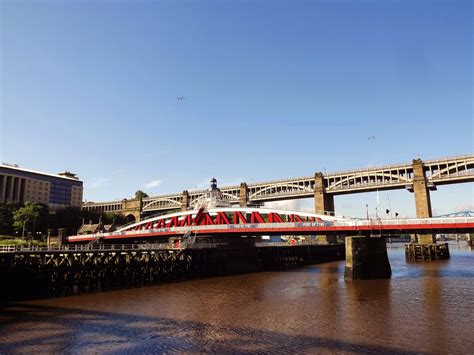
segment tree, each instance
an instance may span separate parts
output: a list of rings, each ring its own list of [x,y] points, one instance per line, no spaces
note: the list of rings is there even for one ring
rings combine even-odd
[[[114,224],[117,226],[122,225],[126,223],[126,219],[123,215],[116,213],[107,212],[102,214],[102,222],[105,224]]]
[[[19,206],[13,203],[0,203],[0,235],[13,235],[13,214],[14,212],[18,207]]]
[[[24,235],[24,231],[32,224],[32,232],[34,233],[35,226],[37,221],[35,220],[39,219],[41,211],[44,207],[36,203],[26,202],[25,205],[16,210],[13,214],[13,224],[14,228],[18,230],[22,230],[22,238]]]
[[[135,198],[139,200],[140,200],[149,196],[149,195],[141,190],[139,190],[135,192]]]
[[[77,207],[70,206],[56,211],[54,224],[52,222],[50,226],[54,226],[56,228],[65,228],[69,234],[75,234],[78,229],[82,223],[83,218],[81,208]],[[89,221],[88,219],[84,222],[88,223]]]

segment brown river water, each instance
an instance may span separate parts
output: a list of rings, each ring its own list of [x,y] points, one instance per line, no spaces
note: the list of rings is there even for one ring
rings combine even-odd
[[[452,244],[450,260],[441,262],[407,263],[402,249],[394,247],[388,249],[393,275],[390,280],[344,282],[344,261],[310,266],[290,271],[257,273],[195,280],[138,288],[10,304],[0,309],[0,353],[132,353],[195,352],[240,353],[250,352],[273,353],[442,353],[463,354],[474,353],[474,251]]]

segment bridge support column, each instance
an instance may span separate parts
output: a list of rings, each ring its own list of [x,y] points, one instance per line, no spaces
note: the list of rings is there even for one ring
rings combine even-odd
[[[333,195],[327,194],[325,190],[324,182],[324,178],[323,173],[319,172],[315,174],[314,203],[315,201],[315,213],[322,214],[334,214],[334,199]],[[318,244],[333,244],[337,243],[337,236],[323,235],[317,235],[316,240]]]
[[[127,222],[136,221],[136,222],[140,221],[141,217],[141,213],[143,209],[143,203],[142,199],[126,199],[122,200],[122,208],[120,212],[127,218]]]
[[[422,160],[420,159],[414,159],[412,167],[413,167],[413,191],[415,200],[416,210],[416,214],[417,218],[428,218],[432,217],[432,211],[431,206],[430,193],[427,185],[427,181]],[[433,234],[425,234],[423,235],[418,235],[418,244],[431,244],[437,242]]]
[[[187,211],[190,205],[190,198],[189,194],[187,190],[184,190],[182,193],[181,210],[182,211]]]
[[[467,238],[467,242],[468,246],[473,247],[474,247],[474,234],[468,234]]]
[[[347,237],[345,241],[346,253],[345,280],[386,279],[391,277],[391,269],[387,253],[385,237],[375,237],[355,236],[353,237]]]
[[[315,212],[319,214],[333,214],[335,209],[334,208],[334,199],[333,195],[327,193],[324,184],[324,178],[323,173],[319,172],[315,174],[315,185],[314,192],[315,208]]]
[[[242,207],[246,207],[248,204],[249,197],[248,188],[247,184],[244,182],[243,181],[240,185],[239,202],[239,206]]]
[[[337,236],[329,235],[316,235],[316,239],[317,244],[323,245],[332,244],[337,244]]]

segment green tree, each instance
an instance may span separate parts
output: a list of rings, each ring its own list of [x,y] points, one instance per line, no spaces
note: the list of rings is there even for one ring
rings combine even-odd
[[[84,211],[77,207],[67,207],[57,211],[55,215],[50,215],[50,227],[55,228],[66,228],[69,234],[76,234],[82,224],[97,223],[101,220],[105,224],[110,224],[114,223],[117,225],[121,225],[126,223],[125,217],[119,214],[110,212]]]
[[[123,215],[116,213],[107,212],[102,214],[102,222],[105,224],[112,224],[114,223],[117,227],[126,223],[126,219]]]
[[[0,235],[13,235],[14,230],[13,225],[13,215],[14,211],[18,208],[18,205],[13,203],[0,203]]]
[[[69,234],[75,234],[78,229],[82,223],[82,210],[78,207],[67,207],[56,211],[54,225],[55,228],[65,228]],[[86,223],[90,222],[87,219]]]
[[[149,196],[149,195],[141,190],[139,190],[135,192],[135,198],[140,200]]]
[[[34,234],[36,226],[36,222],[40,222],[39,219],[43,206],[35,203],[27,202],[23,206],[16,210],[13,214],[13,227],[18,230],[22,230],[22,236],[24,235],[24,231],[31,227],[31,230]]]

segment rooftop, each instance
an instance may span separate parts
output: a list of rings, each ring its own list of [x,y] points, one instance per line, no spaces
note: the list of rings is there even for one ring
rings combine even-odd
[[[68,171],[65,171],[58,174],[52,174],[33,170],[29,169],[20,168],[17,164],[13,164],[1,163],[0,168],[4,168],[13,170],[26,172],[31,173],[48,176],[75,181],[81,181],[75,174]]]

